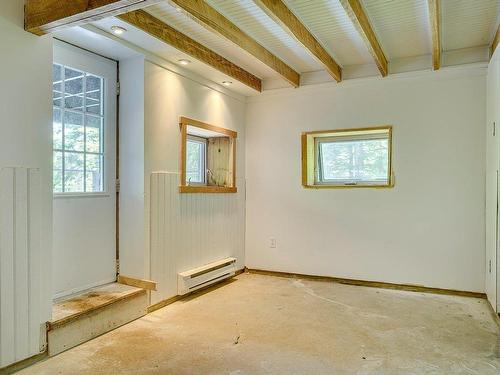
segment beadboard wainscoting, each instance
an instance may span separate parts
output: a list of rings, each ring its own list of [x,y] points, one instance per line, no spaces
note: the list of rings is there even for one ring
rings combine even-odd
[[[37,354],[45,349],[45,333],[40,319],[43,315],[41,284],[42,263],[41,256],[41,193],[40,170],[36,169],[16,167],[0,169],[0,322],[0,368],[12,363]]]
[[[151,304],[177,295],[177,273],[228,257],[233,257],[237,259],[237,270],[244,267],[245,192],[243,179],[237,179],[238,192],[234,194],[179,194],[179,187],[180,177],[179,173],[155,172],[151,175],[151,199],[150,222],[151,250],[151,279],[157,281],[157,291],[152,292]]]

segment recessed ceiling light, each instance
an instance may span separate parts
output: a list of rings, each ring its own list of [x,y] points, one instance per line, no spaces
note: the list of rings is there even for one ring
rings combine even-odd
[[[191,61],[187,59],[179,59],[178,62],[182,65],[189,65],[187,64],[191,63]]]
[[[113,26],[112,25],[111,30],[115,35],[121,35],[127,31],[126,29],[120,26]]]
[[[222,84],[226,86],[228,86],[232,84],[232,82],[230,81],[223,81]]]

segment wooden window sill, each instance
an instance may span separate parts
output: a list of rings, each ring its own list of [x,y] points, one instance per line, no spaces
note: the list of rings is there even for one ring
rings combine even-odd
[[[185,186],[181,185],[180,187],[179,185],[179,192],[182,193],[236,193],[237,191],[237,187],[230,187],[208,186],[195,186],[191,185],[189,186]]]

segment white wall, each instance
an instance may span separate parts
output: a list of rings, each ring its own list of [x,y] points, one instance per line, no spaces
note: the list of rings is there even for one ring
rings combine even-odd
[[[388,282],[420,284],[426,286],[483,292],[485,272],[485,67],[421,73],[407,78],[396,77],[283,91],[250,99],[247,109],[246,148],[247,187],[246,252],[247,266],[253,268]],[[300,132],[313,130],[364,127],[383,124],[393,124],[395,185],[392,189],[360,189],[322,190],[304,189],[301,185]],[[277,239],[277,249],[269,248],[270,237]]]
[[[145,265],[145,256],[146,236],[145,232],[144,179],[144,57],[120,61],[120,125],[119,139],[120,157],[120,167],[119,224],[119,244],[120,272],[126,276],[142,278],[149,272]]]
[[[24,0],[1,1],[0,4],[0,110],[0,125],[2,133],[0,140],[0,169],[7,167],[30,167],[36,170],[36,180],[20,179],[22,175],[17,175],[15,188],[18,194],[16,198],[18,214],[15,229],[10,235],[3,231],[0,246],[0,314],[1,318],[0,339],[0,368],[38,353],[43,347],[45,337],[39,326],[51,318],[51,273],[50,268],[51,250],[52,207],[51,170],[52,122],[51,85],[52,63],[52,37],[37,37],[23,31],[24,9]],[[26,183],[32,188],[37,188],[29,194],[35,194],[40,206],[36,208],[28,201]],[[40,275],[38,289],[33,289],[29,278],[36,278]],[[12,267],[8,270],[5,255],[15,256],[16,262],[9,263]],[[20,255],[21,243],[28,244],[24,250],[29,251],[30,257]],[[28,304],[21,303],[27,296],[27,290],[22,287],[28,288],[33,295]],[[37,212],[43,219],[37,224],[31,214]],[[3,216],[13,206],[0,207]],[[6,236],[16,236],[16,245],[12,247],[12,241]],[[25,230],[27,221],[37,226]],[[8,202],[7,196],[2,194],[2,202]],[[15,305],[8,297],[13,295],[16,300]],[[33,240],[36,235],[36,246]]]
[[[228,232],[226,242],[220,242],[220,228],[232,228],[235,217],[242,229],[244,225],[245,126],[245,105],[243,101],[217,91],[150,62],[146,61],[144,65],[144,84],[135,83],[140,91],[144,86],[144,124],[141,124],[141,109],[138,115],[125,124],[122,120],[127,112],[125,98],[120,97],[121,114],[120,139],[122,151],[125,143],[135,139],[136,163],[121,163],[121,188],[122,194],[135,177],[135,186],[130,194],[135,194],[137,204],[121,203],[121,222],[120,226],[121,258],[120,263],[121,273],[128,276],[147,278],[154,276],[159,283],[159,292],[153,294],[152,300],[156,301],[173,296],[176,289],[175,276],[177,272],[218,260],[221,253],[236,257],[240,268],[244,267],[244,230],[239,232],[235,241]],[[225,214],[215,220],[211,220],[203,224],[203,228],[193,225],[192,230],[178,237],[174,243],[170,237],[160,248],[155,247],[155,252],[150,253],[150,183],[153,172],[179,173],[180,134],[179,125],[179,116],[186,116],[233,130],[238,131],[237,148],[237,194],[223,194],[216,198],[211,194],[196,194],[189,198],[184,195],[180,197],[177,189],[171,192],[183,205],[182,214],[176,219],[183,220],[183,224],[216,211],[203,208],[208,201],[215,205],[217,200],[226,199],[232,203],[224,202]],[[133,248],[129,246],[129,250],[124,250],[126,236],[140,238],[144,238],[144,247],[140,250],[140,241],[136,241]],[[141,183],[136,178],[143,173],[144,193],[144,203],[140,203]],[[138,216],[134,221],[122,218],[125,214]],[[144,141],[142,145],[140,126],[144,129]],[[166,202],[164,207],[154,207],[164,211],[169,209]],[[145,220],[142,229],[135,223]],[[141,152],[144,152],[144,164],[141,165]],[[209,241],[217,243],[218,247],[210,246]],[[192,252],[184,251],[189,244]],[[122,208],[124,204],[128,205],[127,211]],[[172,264],[172,254],[175,259]],[[135,67],[137,75],[137,61]]]
[[[498,241],[499,223],[497,215],[498,195],[499,184],[498,183],[498,174],[500,158],[499,148],[500,138],[500,107],[499,103],[500,97],[500,48],[496,52],[492,57],[488,66],[487,85],[487,94],[486,145],[487,154],[486,155],[486,254],[485,265],[486,269],[485,290],[491,304],[498,312],[498,290],[500,287],[497,283],[498,268],[500,264],[498,261]]]

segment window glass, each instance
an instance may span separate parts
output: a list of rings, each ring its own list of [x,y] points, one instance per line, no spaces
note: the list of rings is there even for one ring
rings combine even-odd
[[[103,129],[104,117],[102,96],[104,79],[69,67],[53,64],[53,71],[53,192],[58,193],[104,192],[104,152]]]
[[[85,88],[86,108],[87,112],[97,114],[101,114],[101,96],[102,92],[101,90],[102,86],[101,85],[102,81],[99,77],[88,75],[86,78],[86,90]]]
[[[206,140],[191,138],[187,140],[186,157],[187,164],[186,171],[186,180],[188,184],[205,184],[205,168],[206,146]]]
[[[334,140],[320,141],[319,146],[320,163],[319,168],[320,174],[319,178],[321,182],[378,182],[387,183],[388,175],[388,138],[384,139],[350,140],[344,140],[338,141]]]

